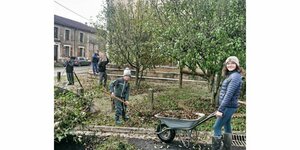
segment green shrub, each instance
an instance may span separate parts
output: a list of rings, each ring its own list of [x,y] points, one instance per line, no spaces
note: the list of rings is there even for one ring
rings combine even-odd
[[[56,88],[55,89],[55,93],[54,120],[54,130],[55,140],[59,141],[67,136],[70,132],[74,128],[79,125],[84,125],[85,121],[88,119],[89,115],[88,109],[91,104],[92,101],[78,96],[70,91],[58,92],[58,91],[62,89]]]

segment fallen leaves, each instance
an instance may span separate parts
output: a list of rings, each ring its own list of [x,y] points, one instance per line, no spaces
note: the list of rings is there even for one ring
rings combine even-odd
[[[198,119],[196,118],[200,117],[191,111],[181,110],[169,110],[167,111],[162,112],[158,115],[160,116],[172,118],[185,119]]]

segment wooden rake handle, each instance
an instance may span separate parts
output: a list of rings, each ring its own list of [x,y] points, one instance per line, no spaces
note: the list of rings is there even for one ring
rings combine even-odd
[[[124,103],[125,103],[125,101],[115,96],[114,97],[110,95],[112,94],[102,89],[101,91],[102,91],[109,96],[116,99],[121,102]]]

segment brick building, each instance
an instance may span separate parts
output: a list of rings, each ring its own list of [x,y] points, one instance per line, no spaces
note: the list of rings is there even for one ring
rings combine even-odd
[[[101,50],[101,48],[99,48],[104,46],[105,45],[100,43],[97,39],[97,33],[96,29],[89,26],[85,24],[69,19],[60,16],[54,15],[54,61],[57,62],[61,62],[68,56],[80,56],[85,57],[91,60],[91,58],[94,52]]]

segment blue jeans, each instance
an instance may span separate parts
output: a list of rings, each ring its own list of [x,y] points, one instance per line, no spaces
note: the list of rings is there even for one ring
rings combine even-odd
[[[98,68],[97,63],[92,63],[92,67],[94,75],[97,73],[98,73]]]
[[[221,130],[224,125],[225,133],[232,133],[231,125],[231,121],[232,115],[236,112],[237,108],[225,108],[225,110],[222,116],[223,117],[217,117],[216,121],[213,127],[214,129],[214,136],[216,136],[220,137],[222,135]]]

